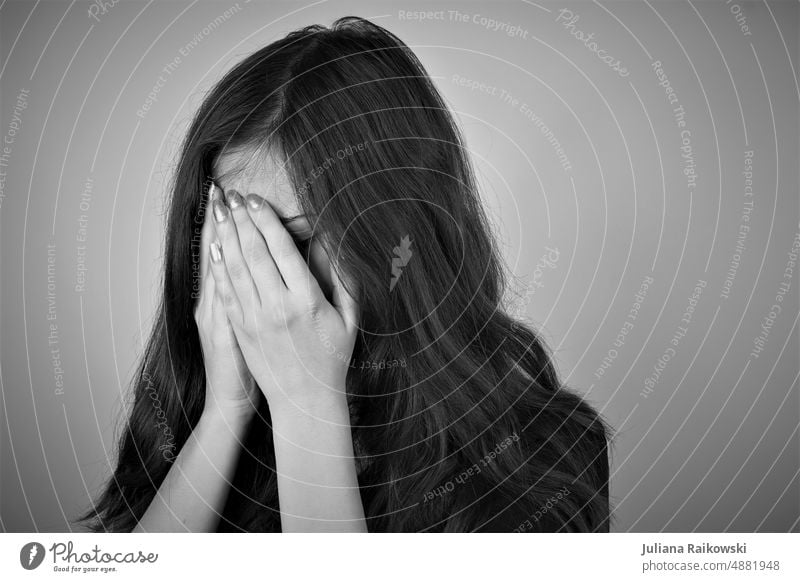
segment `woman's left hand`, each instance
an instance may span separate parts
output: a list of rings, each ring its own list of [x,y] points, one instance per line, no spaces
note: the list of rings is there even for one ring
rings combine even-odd
[[[250,193],[246,201],[237,193],[231,195],[230,208],[218,198],[213,209],[218,240],[211,245],[211,270],[215,279],[215,288],[225,308],[248,368],[266,397],[272,412],[294,407],[311,411],[319,411],[345,402],[345,381],[358,327],[358,305],[343,287],[332,265],[330,265],[334,289],[329,302],[279,217],[263,198]]]

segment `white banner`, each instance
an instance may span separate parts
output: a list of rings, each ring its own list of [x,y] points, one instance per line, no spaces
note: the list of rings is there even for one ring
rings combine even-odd
[[[734,579],[799,580],[798,557],[800,538],[797,534],[534,534],[529,536],[510,534],[386,534],[378,535],[334,534],[323,535],[305,534],[6,534],[0,535],[0,570],[4,581],[52,579],[91,580],[242,580],[241,575],[263,580],[399,580],[481,580],[594,579],[600,574],[619,580],[729,580]]]

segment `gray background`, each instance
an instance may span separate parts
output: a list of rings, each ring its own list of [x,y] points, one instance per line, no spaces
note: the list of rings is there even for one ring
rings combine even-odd
[[[173,169],[176,149],[205,90],[243,56],[297,27],[350,14],[373,18],[413,47],[457,113],[477,167],[487,205],[521,289],[511,306],[544,331],[565,381],[587,395],[618,430],[613,455],[612,501],[616,506],[615,531],[797,531],[800,513],[798,363],[798,267],[787,273],[792,246],[800,243],[798,200],[798,2],[430,2],[119,2],[102,14],[88,2],[4,2],[0,8],[1,139],[10,138],[1,170],[2,281],[1,524],[4,531],[64,531],[108,475],[124,396],[152,320],[160,269],[165,187]],[[686,115],[680,128],[652,62],[659,61]],[[623,77],[569,31],[580,30],[628,70]],[[698,280],[706,282],[684,335],[671,344]],[[688,129],[696,178],[694,188],[683,170],[681,129]],[[441,19],[418,22],[400,11],[443,10]],[[627,318],[645,278],[653,277],[635,320]],[[752,197],[745,196],[745,151],[752,151]],[[643,392],[665,352],[671,356],[650,393]],[[776,319],[769,317],[782,283],[790,284]],[[547,247],[557,250],[557,260],[536,268]],[[558,12],[565,7],[579,17],[568,29]],[[141,109],[163,74],[157,99],[146,112]],[[622,343],[613,344],[627,320],[632,324]],[[481,16],[503,23],[496,31],[486,26]],[[761,353],[752,354],[758,337],[767,336]],[[737,252],[741,224],[751,227]],[[456,81],[464,78],[485,86],[472,89]],[[597,372],[606,356],[612,361],[602,375]],[[75,287],[84,272],[85,288]]]

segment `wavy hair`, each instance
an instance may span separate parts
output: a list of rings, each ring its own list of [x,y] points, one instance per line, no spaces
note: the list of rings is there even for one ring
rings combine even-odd
[[[185,444],[204,407],[205,377],[200,340],[193,315],[199,258],[199,216],[207,203],[205,183],[225,148],[268,148],[280,152],[301,207],[338,270],[356,276],[363,318],[346,380],[359,468],[359,484],[369,531],[608,531],[610,518],[608,490],[608,425],[591,405],[560,382],[543,340],[530,326],[510,316],[504,306],[507,275],[481,202],[465,143],[449,109],[415,54],[392,33],[366,20],[348,16],[327,27],[313,25],[291,33],[242,60],[215,85],[199,108],[184,141],[172,188],[168,216],[162,296],[152,332],[133,382],[133,403],[119,442],[117,466],[93,508],[80,518],[94,531],[130,531],[148,507],[172,464],[164,449]],[[281,531],[270,412],[263,397],[247,434],[218,531]],[[161,420],[152,405],[152,392],[160,399]],[[166,421],[171,435],[158,427]]]

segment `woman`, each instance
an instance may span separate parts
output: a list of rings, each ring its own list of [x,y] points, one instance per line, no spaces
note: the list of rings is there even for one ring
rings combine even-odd
[[[363,19],[347,17],[328,28],[311,25],[265,47],[238,64],[211,91],[194,119],[181,153],[169,211],[163,295],[155,326],[136,377],[134,403],[121,441],[117,468],[93,510],[83,517],[93,529],[108,531],[609,531],[607,427],[592,406],[560,384],[549,355],[535,332],[508,316],[502,307],[505,273],[482,209],[464,142],[445,103],[412,51],[391,33]]]

